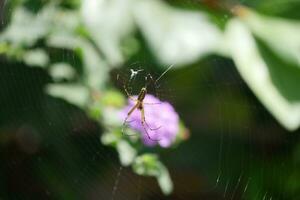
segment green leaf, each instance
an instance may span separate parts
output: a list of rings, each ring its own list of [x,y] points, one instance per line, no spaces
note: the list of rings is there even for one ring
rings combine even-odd
[[[263,58],[259,51],[257,44],[250,31],[242,21],[237,19],[233,19],[228,23],[226,30],[226,34],[228,41],[228,47],[231,53],[233,59],[240,74],[255,94],[264,105],[285,128],[289,130],[294,130],[300,127],[300,101],[299,86],[300,74],[299,69],[280,65],[280,66],[267,62]]]
[[[92,88],[98,90],[103,90],[105,86],[105,84],[108,80],[109,70],[109,68],[105,61],[101,58],[99,53],[95,47],[91,44],[88,42],[83,42],[81,45],[82,55],[85,71],[86,83]]]
[[[49,61],[49,57],[46,52],[42,49],[36,49],[32,50],[29,50],[24,53],[23,58],[24,61],[27,65],[32,66],[46,67],[47,64],[48,66]]]
[[[101,100],[102,103],[107,106],[113,106],[117,108],[122,108],[125,104],[126,101],[124,97],[119,91],[115,90],[109,90],[105,92]]]
[[[57,32],[50,35],[47,41],[48,45],[53,47],[60,48],[66,48],[72,50],[77,50],[81,55],[83,61],[84,67],[84,75],[86,84],[93,89],[98,90],[102,90],[105,86],[106,81],[107,83],[108,77],[109,69],[107,64],[101,57],[98,51],[87,39],[74,35],[74,33],[62,32]]]
[[[97,121],[99,120],[103,113],[103,106],[101,105],[97,102],[98,103],[94,103],[90,105],[89,104],[89,108],[88,113],[89,117]]]
[[[261,15],[249,9],[242,7],[240,7],[238,13],[240,13],[241,18],[249,27],[254,34],[262,40],[281,58],[289,62],[296,64],[300,69],[300,22],[298,21],[285,19],[281,18],[269,17]]]
[[[1,41],[0,39],[0,54],[7,53],[10,51],[10,46],[6,43],[8,42]]]
[[[21,45],[30,46],[34,45],[37,40],[45,36],[49,31],[51,27],[51,22],[54,15],[55,10],[53,6],[49,5],[44,7],[37,15],[34,14],[22,7],[18,7],[13,13],[12,20],[10,24],[0,36],[0,41],[8,41],[12,43],[17,46],[23,46]]]
[[[47,44],[52,47],[67,49],[69,49],[79,53],[82,59],[84,67],[84,72],[85,84],[93,89],[98,90],[103,90],[107,81],[108,77],[109,69],[107,64],[101,56],[101,52],[89,39],[85,38],[85,35],[77,34],[80,27],[80,14],[74,11],[64,12],[66,11],[59,12],[58,10],[56,17],[56,21],[54,25],[53,29],[51,33],[47,38]]]
[[[67,63],[56,63],[52,65],[51,65],[49,69],[49,72],[51,76],[52,76],[55,81],[59,81],[64,79],[69,80],[71,80],[75,78],[76,72],[72,66]]]
[[[52,32],[69,32],[76,33],[76,32],[79,28],[81,24],[81,20],[79,12],[76,10],[70,10],[66,9],[56,8],[56,12],[53,19],[54,23],[52,28]]]
[[[82,18],[84,23],[97,46],[104,53],[105,58],[111,66],[118,65],[124,62],[125,58],[122,54],[121,47],[122,42],[133,30],[134,25],[131,12],[132,0],[113,0],[109,1],[83,1],[81,9]]]
[[[119,155],[120,161],[123,166],[129,166],[134,160],[137,154],[136,150],[130,145],[128,141],[124,140],[119,140],[117,144],[117,150]]]
[[[103,119],[102,123],[106,125],[107,126],[121,127],[122,124],[124,119],[121,119],[120,114],[119,116],[120,110],[115,108],[116,107],[109,106],[105,106],[103,109]]]
[[[80,37],[74,35],[74,33],[70,32],[60,31],[58,32],[54,32],[47,37],[47,41],[46,42],[48,46],[58,48],[74,50],[77,48],[80,48],[80,46],[83,41],[84,40]]]
[[[220,43],[223,36],[218,27],[209,20],[207,15],[198,11],[196,12],[172,8],[162,1],[154,0],[149,1],[147,0],[136,1],[134,9],[134,16],[137,23],[153,52],[159,60],[165,64],[177,64],[181,65],[191,63],[208,54],[215,52],[221,53]]]
[[[61,98],[70,103],[82,108],[85,107],[89,99],[89,93],[87,88],[81,85],[69,84],[48,84],[46,88],[46,92],[50,95],[56,97]]]
[[[135,160],[135,161],[133,165],[133,169],[137,174],[145,176],[158,176],[159,172],[158,167],[158,163],[159,161],[157,155],[153,154],[145,154],[138,156]]]
[[[160,163],[159,168],[159,175],[157,176],[157,180],[160,187],[162,191],[165,195],[170,195],[173,190],[173,183],[170,177],[170,175],[167,169],[164,165]]]
[[[101,135],[101,143],[105,145],[113,145],[117,144],[120,138],[116,133],[112,132],[107,132]]]
[[[145,176],[155,176],[161,189],[164,194],[166,195],[170,194],[173,190],[173,184],[168,171],[166,167],[160,162],[156,154],[144,154],[142,155],[137,157],[133,165],[133,169],[137,174]]]

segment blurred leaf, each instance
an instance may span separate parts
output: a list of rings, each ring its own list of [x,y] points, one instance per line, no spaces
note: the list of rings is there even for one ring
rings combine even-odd
[[[139,41],[134,36],[130,37],[130,36],[125,39],[124,40],[122,43],[121,49],[124,55],[125,56],[129,58],[137,53],[139,52],[137,51],[141,50],[140,47],[141,47]]]
[[[131,14],[130,9],[132,5],[132,0],[91,0],[87,1],[83,1],[81,9],[83,20],[88,30],[94,41],[97,45],[102,51],[110,65],[118,65],[124,62],[124,59],[121,50],[121,44],[122,40],[128,36],[133,30],[133,20]]]
[[[102,90],[104,88],[104,84],[107,82],[108,76],[109,71],[108,66],[100,56],[100,55],[96,48],[86,39],[69,32],[55,32],[49,36],[47,42],[50,46],[58,48],[66,48],[71,50],[75,50],[80,53],[83,61],[85,73],[84,75],[85,79],[87,85],[94,89],[98,90]]]
[[[152,52],[157,56],[159,60],[166,64],[179,64],[181,65],[193,62],[203,56],[213,52],[217,52],[222,53],[220,47],[220,41],[222,38],[222,34],[218,27],[212,23],[204,13],[176,9],[169,6],[161,1],[155,0],[149,1],[143,0],[136,2],[134,13],[135,20],[152,49]]]
[[[277,55],[289,62],[295,63],[300,68],[300,25],[299,21],[283,19],[283,18],[268,17],[258,14],[253,11],[243,7],[238,7],[237,11],[241,17],[244,22],[248,25],[253,33],[261,39],[273,50],[277,53]]]
[[[81,21],[79,12],[76,10],[69,10],[56,8],[56,12],[53,18],[54,23],[51,31],[54,32],[71,32],[75,33],[79,28],[81,24]]]
[[[0,41],[0,54],[4,54],[8,57],[16,60],[22,60],[23,58],[24,53],[24,49],[20,48],[22,47],[17,46],[13,46],[4,41]]]
[[[10,48],[8,44],[6,42],[0,41],[0,54],[7,53],[8,52]]]
[[[118,135],[113,132],[107,132],[101,135],[101,143],[105,145],[113,145],[117,144],[120,138],[121,137],[116,136]]]
[[[52,76],[55,81],[60,81],[65,79],[67,80],[71,80],[75,78],[76,72],[72,66],[67,63],[56,63],[52,65],[51,64],[49,71],[50,75]]]
[[[125,99],[124,97],[119,91],[115,90],[109,90],[105,92],[101,100],[102,103],[107,106],[113,106],[119,108],[123,107],[125,104]]]
[[[300,73],[298,69],[296,68],[292,70],[285,66],[268,65],[261,55],[254,39],[246,25],[241,21],[237,19],[232,19],[228,25],[226,31],[228,46],[229,47],[234,61],[241,75],[255,94],[265,106],[283,126],[289,130],[296,130],[300,125],[300,102],[299,87]]]
[[[35,49],[33,50],[29,50],[24,53],[23,58],[24,62],[28,65],[30,66],[34,66],[45,67],[49,62],[49,57],[46,52],[42,49]]]
[[[167,195],[171,193],[173,190],[173,184],[168,171],[166,167],[160,162],[156,154],[144,154],[142,155],[137,157],[133,165],[133,169],[137,174],[145,176],[152,176],[156,177],[159,185],[163,193]]]
[[[45,36],[49,31],[51,27],[51,21],[53,17],[54,13],[54,7],[50,5],[45,7],[36,15],[35,15],[22,7],[18,7],[13,13],[12,20],[10,24],[0,36],[0,41],[8,41],[12,43],[17,46],[22,45],[28,46],[32,46],[37,40]]]
[[[120,110],[115,108],[111,106],[106,106],[103,110],[103,123],[108,126],[115,126],[119,127],[121,126],[123,122],[121,117],[120,114]]]
[[[69,49],[81,54],[84,66],[85,73],[84,76],[86,84],[93,89],[100,90],[104,88],[104,84],[107,80],[108,76],[108,66],[101,57],[101,53],[98,48],[93,45],[88,39],[81,35],[77,32],[80,27],[80,16],[78,12],[72,11],[62,11],[57,13],[55,23],[51,33],[47,39],[47,44],[52,47],[60,48],[65,49]]]
[[[97,102],[91,105],[89,105],[89,111],[88,113],[89,117],[97,121],[99,120],[102,115],[103,109],[102,105],[101,105]]]
[[[49,84],[46,88],[46,92],[50,95],[56,97],[61,98],[70,103],[82,108],[87,104],[89,97],[89,93],[87,88],[81,85],[69,84]]]
[[[117,144],[117,150],[119,155],[120,161],[123,166],[129,166],[134,160],[137,154],[136,150],[125,140],[119,140]]]
[[[145,176],[156,176],[160,173],[158,171],[158,167],[157,163],[159,162],[157,155],[153,154],[145,154],[138,156],[133,164],[133,169],[137,174]]]
[[[159,172],[160,172],[158,176],[157,175],[157,180],[160,187],[163,193],[166,195],[170,194],[173,190],[173,186],[172,179],[171,181],[170,175],[167,169],[164,165],[160,163]]]
[[[73,50],[80,47],[81,41],[82,43],[82,38],[78,36],[76,36],[71,32],[64,31],[60,31],[58,32],[54,32],[49,35],[47,39],[47,45],[51,47],[67,49]]]
[[[108,80],[109,69],[108,66],[100,56],[95,47],[93,47],[90,43],[86,42],[84,42],[81,47],[84,66],[85,66],[85,75],[87,84],[92,88],[95,89],[103,90],[105,85],[105,84]]]
[[[123,123],[121,115],[121,109],[125,104],[125,100],[123,96],[120,92],[113,90],[109,90],[100,95],[99,97],[100,99],[99,103],[103,106],[103,116],[102,114],[103,119],[102,120],[104,124],[110,127],[112,126],[115,127],[121,127],[122,123]]]

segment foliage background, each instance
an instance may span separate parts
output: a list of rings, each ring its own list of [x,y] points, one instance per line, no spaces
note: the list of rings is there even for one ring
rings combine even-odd
[[[243,68],[252,69],[256,64],[244,62],[242,54],[228,55],[228,44],[224,44],[216,48],[212,43],[192,49],[185,55],[183,50],[173,56],[166,51],[155,51],[159,37],[152,37],[151,30],[159,30],[159,26],[150,27],[169,16],[164,7],[161,12],[167,15],[149,22],[141,17],[137,29],[131,21],[130,15],[113,15],[109,18],[99,10],[99,22],[92,11],[81,14],[81,2],[76,0],[60,1],[50,1],[56,6],[47,10],[42,15],[40,11],[48,5],[46,1],[1,1],[0,86],[1,86],[0,100],[1,109],[0,118],[0,199],[140,199],[228,199],[297,199],[300,194],[299,171],[300,155],[299,131],[296,125],[290,126],[288,118],[297,122],[300,95],[299,88],[299,5],[299,1],[243,1],[239,2],[225,1],[166,1],[172,8],[190,10],[207,15],[213,25],[228,35],[237,30],[243,30],[237,21],[231,22],[237,18],[247,24],[259,49],[259,56],[268,65],[271,72],[272,82],[284,97],[289,100],[291,107],[284,110],[278,100],[272,103],[264,101],[268,98],[255,90],[255,83],[262,89],[262,94],[271,94],[268,87],[255,79],[255,71],[248,71],[241,76]],[[119,86],[113,72],[119,68],[123,69],[130,68],[135,61],[156,74],[160,74],[167,65],[172,63],[177,58],[178,68],[167,75],[164,83],[163,96],[173,103],[190,132],[190,139],[175,148],[164,150],[154,150],[169,169],[175,188],[171,196],[163,196],[154,179],[135,175],[131,169],[121,167],[116,150],[102,144],[100,138],[106,129],[105,124],[94,119],[92,114],[99,111],[102,116],[108,105],[102,102],[95,110],[92,94],[104,94]],[[232,7],[237,4],[243,4],[264,16],[285,18],[289,25],[278,28],[267,20],[257,16],[246,18],[241,13],[233,14]],[[174,31],[164,33],[171,38],[182,37],[180,27],[189,28],[175,20]],[[215,29],[207,25],[208,35],[199,35],[199,44],[203,44],[214,34],[219,37]],[[235,34],[230,43],[233,49],[246,40]],[[12,29],[8,28],[17,12],[20,16]],[[130,6],[140,4],[134,1],[124,1]],[[22,12],[21,8],[26,8],[30,14]],[[234,28],[227,32],[228,23]],[[277,110],[283,113],[276,117]],[[237,53],[244,51],[242,47]],[[256,60],[255,56],[249,60]],[[141,6],[136,12],[141,11]],[[245,49],[251,49],[248,45]]]

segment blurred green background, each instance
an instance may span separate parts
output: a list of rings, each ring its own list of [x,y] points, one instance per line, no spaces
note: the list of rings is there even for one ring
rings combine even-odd
[[[299,1],[270,0],[258,1],[179,0],[173,1],[136,1],[132,0],[92,1],[67,0],[63,1],[10,0],[1,2],[0,69],[0,199],[200,199],[285,199],[298,200],[300,195],[300,146],[299,133],[300,69]],[[101,143],[100,137],[107,127],[103,121],[107,104],[100,104],[98,108],[93,99],[93,93],[103,97],[108,91],[117,89],[123,93],[115,74],[121,70],[124,76],[131,67],[143,68],[158,77],[170,63],[176,65],[162,80],[159,95],[173,104],[189,132],[189,139],[174,148],[154,150],[168,168],[174,184],[174,192],[168,196],[163,195],[154,179],[134,174],[129,167],[121,167],[116,150]],[[245,56],[246,59],[263,61],[268,66],[271,81],[291,107],[285,111],[286,106],[275,100],[271,87],[257,81],[255,71],[242,72],[247,67],[253,69],[256,62],[246,65],[239,51],[230,51],[226,42],[221,42],[221,33],[235,39],[228,42],[234,46],[242,43],[233,32],[236,18],[249,26],[260,56]],[[235,11],[236,5],[244,5],[258,15],[252,18],[243,9]],[[285,19],[285,24],[276,29],[276,23],[269,22],[274,19]],[[191,38],[199,34],[199,39],[190,40],[204,45],[197,46],[182,38]],[[101,117],[91,117],[91,113],[98,109]],[[194,13],[205,15],[204,19],[195,17]],[[256,88],[256,83],[263,89],[262,93]],[[275,101],[268,106],[268,97]],[[169,40],[168,44],[160,46],[165,40]],[[251,49],[251,45],[244,45],[245,49]],[[227,31],[228,24],[233,28]],[[198,21],[204,20],[198,27]]]

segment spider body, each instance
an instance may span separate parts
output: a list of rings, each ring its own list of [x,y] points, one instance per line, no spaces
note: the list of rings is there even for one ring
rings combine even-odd
[[[144,99],[147,93],[147,91],[146,87],[143,87],[140,92],[137,98],[137,100],[142,102]]]
[[[144,105],[143,107],[143,102],[139,102],[138,100],[137,105],[138,103],[137,109],[141,111],[142,109],[143,111]]]

